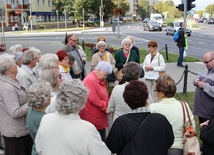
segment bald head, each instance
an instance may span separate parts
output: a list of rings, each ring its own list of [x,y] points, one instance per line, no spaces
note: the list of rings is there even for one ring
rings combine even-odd
[[[213,61],[214,57],[214,51],[210,51],[208,52],[204,55],[203,60],[204,64],[206,65],[208,69],[210,69],[214,68],[214,59]]]

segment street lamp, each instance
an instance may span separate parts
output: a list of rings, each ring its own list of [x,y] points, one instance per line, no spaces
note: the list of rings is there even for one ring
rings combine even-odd
[[[103,28],[104,24],[103,17],[103,0],[101,0],[100,13],[100,28]]]
[[[120,16],[120,12],[118,12],[118,36],[120,39],[120,26],[119,22],[120,18],[119,20]],[[118,9],[120,6],[120,0],[118,0]]]
[[[33,29],[32,22],[32,0],[28,1],[30,2],[30,23],[31,33]]]
[[[59,32],[59,19],[58,15],[59,11],[57,10],[56,9],[57,21],[57,26]]]

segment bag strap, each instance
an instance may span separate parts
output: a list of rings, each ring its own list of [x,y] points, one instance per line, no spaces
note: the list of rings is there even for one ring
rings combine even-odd
[[[186,125],[185,127],[186,121],[186,116],[185,111],[186,111],[189,121],[189,122],[192,127],[192,123],[190,117],[190,116],[186,103],[185,103],[182,101],[180,101],[180,102],[182,106],[183,116],[183,135],[186,129]]]
[[[129,139],[128,143],[127,143],[123,146],[118,154],[124,149],[122,148],[125,148],[132,140],[135,136],[137,132],[142,126],[149,117],[151,114],[148,114],[144,120],[142,122],[136,129],[132,135]]]
[[[158,56],[158,66],[160,66],[160,53]]]
[[[125,64],[127,63],[130,56],[131,50],[130,50],[127,58]]]

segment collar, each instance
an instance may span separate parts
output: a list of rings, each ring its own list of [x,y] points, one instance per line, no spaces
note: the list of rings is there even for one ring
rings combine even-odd
[[[23,69],[31,75],[33,75],[33,71],[32,68],[28,67],[30,66],[24,65],[22,64],[21,68]]]
[[[14,80],[4,75],[0,74],[0,80],[4,81],[5,82],[9,83],[19,89],[21,89],[21,86],[17,80]]]
[[[148,107],[142,107],[138,108],[133,110],[132,109],[130,113],[139,113],[146,112],[150,112]]]

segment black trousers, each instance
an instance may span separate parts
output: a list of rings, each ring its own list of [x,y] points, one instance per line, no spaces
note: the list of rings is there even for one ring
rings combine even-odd
[[[99,129],[98,132],[100,133],[102,141],[105,142],[106,136],[106,130],[104,129]]]
[[[19,138],[13,137],[7,137],[3,136],[5,144],[5,155],[31,155],[33,142],[32,137],[31,139],[30,135],[26,135],[28,136],[18,137]]]

